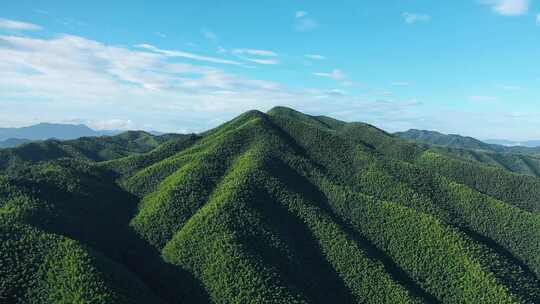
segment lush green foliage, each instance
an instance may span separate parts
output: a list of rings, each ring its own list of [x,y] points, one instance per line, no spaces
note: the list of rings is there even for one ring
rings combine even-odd
[[[509,147],[484,143],[474,138],[455,135],[447,135],[431,131],[413,130],[395,133],[396,136],[411,141],[423,144],[427,144],[433,150],[440,154],[444,154],[453,158],[481,163],[500,168],[517,173],[535,176],[540,176],[540,148],[519,147],[521,146]]]
[[[0,181],[0,300],[16,303],[405,303],[540,303],[540,180],[536,177],[516,174],[470,156],[481,152],[422,146],[401,140],[368,124],[343,122],[326,117],[313,117],[285,108],[276,108],[266,114],[252,110],[215,129],[199,135],[156,137],[141,133],[124,134],[119,137],[23,145],[0,156],[5,172]]]
[[[91,137],[84,137],[74,140],[63,141],[55,140],[50,140],[28,143],[16,148],[0,149],[0,169],[11,169],[43,161],[47,161],[65,158],[72,158],[81,159],[89,161],[101,161],[115,159],[129,155],[148,152],[155,148],[161,144],[170,141],[182,141],[190,135],[184,135],[168,134],[160,136],[154,136],[146,132],[130,131],[115,136]]]

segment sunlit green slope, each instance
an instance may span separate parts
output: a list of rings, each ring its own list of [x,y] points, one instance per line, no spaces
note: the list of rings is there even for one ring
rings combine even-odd
[[[540,179],[516,174],[453,154],[406,142],[368,124],[343,122],[326,117],[309,116],[287,108],[275,108],[267,113],[255,111],[248,112],[221,126],[197,136],[173,137],[147,153],[128,146],[125,157],[95,158],[67,155],[67,159],[17,163],[0,179],[0,235],[2,242],[0,265],[0,298],[16,303],[416,303],[540,303]]]
[[[512,172],[540,177],[540,148],[520,147],[521,146],[508,147],[499,145],[487,144],[473,138],[456,135],[447,135],[432,131],[414,130],[408,131],[395,133],[396,136],[420,144],[425,144],[438,153],[447,155],[451,157],[456,157],[462,160],[477,162],[482,164],[500,168]]]

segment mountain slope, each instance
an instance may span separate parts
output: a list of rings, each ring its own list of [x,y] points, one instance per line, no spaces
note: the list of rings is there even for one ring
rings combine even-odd
[[[466,137],[458,135],[452,134],[447,135],[435,131],[431,131],[411,129],[405,132],[398,132],[394,134],[399,137],[417,142],[443,146],[461,149],[484,150],[489,151],[493,151],[497,148],[492,145],[487,144],[479,140],[475,139],[471,137]]]
[[[0,141],[0,149],[3,148],[10,148],[19,146],[26,143],[30,142],[30,140],[24,139],[12,138],[8,138],[8,139]]]
[[[516,145],[510,146],[481,141],[471,137],[466,137],[453,134],[444,134],[434,131],[430,131],[413,129],[403,132],[396,132],[395,135],[401,138],[415,142],[451,148],[500,153],[511,153],[531,155],[540,155],[540,147],[534,145],[534,141],[530,142],[530,145]]]
[[[168,134],[159,136],[155,136],[143,131],[128,131],[115,136],[91,137],[84,137],[74,140],[61,141],[59,140],[49,140],[24,144],[18,147],[0,150],[0,169],[8,170],[12,168],[20,167],[24,164],[28,164],[65,158],[70,158],[83,159],[89,161],[102,161],[115,159],[134,154],[147,152],[168,141],[182,140],[191,136],[187,135]]]
[[[407,142],[367,124],[342,122],[326,117],[309,116],[281,106],[266,113],[255,111],[248,112],[221,126],[200,135],[170,138],[149,151],[140,151],[138,145],[127,145],[125,157],[95,158],[73,153],[62,159],[51,158],[38,162],[13,162],[0,184],[0,232],[7,239],[18,228],[16,239],[23,239],[43,249],[29,252],[19,243],[2,250],[5,272],[0,271],[0,296],[21,304],[28,300],[47,302],[38,296],[41,286],[52,286],[44,294],[59,291],[48,299],[78,297],[92,303],[282,303],[540,303],[540,179],[521,175]],[[58,271],[36,277],[31,270],[49,255],[61,256],[51,243],[34,233],[73,242],[67,254],[80,272],[70,271],[66,264],[56,263]],[[71,286],[43,285],[77,278],[81,279],[80,290]],[[10,270],[17,270],[17,280],[11,279]],[[92,145],[99,151],[104,143]]]
[[[477,162],[488,165],[501,168],[512,172],[535,176],[540,176],[540,148],[519,147],[521,146],[509,147],[485,143],[470,137],[465,137],[457,135],[448,135],[432,131],[414,130],[409,131],[395,133],[396,136],[410,141],[428,145],[434,151],[440,154],[444,154],[453,158],[457,157],[463,160]]]

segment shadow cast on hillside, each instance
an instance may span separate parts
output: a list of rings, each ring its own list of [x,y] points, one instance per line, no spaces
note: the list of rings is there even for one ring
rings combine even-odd
[[[310,181],[279,159],[274,159],[268,168],[272,175],[280,179],[290,190],[301,194],[307,199],[315,203],[317,207],[326,212],[331,218],[336,223],[362,248],[367,256],[374,261],[382,263],[387,273],[397,282],[409,291],[412,295],[422,299],[428,303],[441,303],[434,295],[429,293],[420,286],[398,265],[394,262],[392,258],[370,241],[358,231],[349,223],[345,221],[339,216],[335,212],[331,207],[331,203],[323,192],[322,192]]]
[[[99,252],[111,260],[124,267],[147,286],[152,292],[166,303],[210,303],[209,296],[201,284],[192,274],[178,266],[170,264],[163,260],[159,251],[141,238],[129,225],[138,208],[138,198],[122,189],[115,181],[113,172],[106,172],[110,175],[95,179],[83,180],[80,191],[71,192],[61,188],[53,183],[45,180],[39,181],[20,180],[20,186],[33,191],[39,198],[48,202],[52,205],[51,218],[45,221],[38,219],[31,223],[47,232],[65,236],[78,241],[94,250]]]

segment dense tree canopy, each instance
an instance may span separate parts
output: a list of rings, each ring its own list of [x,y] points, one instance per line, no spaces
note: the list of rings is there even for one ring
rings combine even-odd
[[[331,118],[310,116],[282,107],[263,113],[252,110],[219,127],[198,135],[155,136],[145,133],[127,133],[120,136],[34,143],[0,151],[0,302],[15,303],[540,303],[540,181],[529,163],[529,172],[501,165],[501,159],[525,160],[522,155],[478,156],[480,151],[426,146],[405,141],[364,123],[346,123]]]

